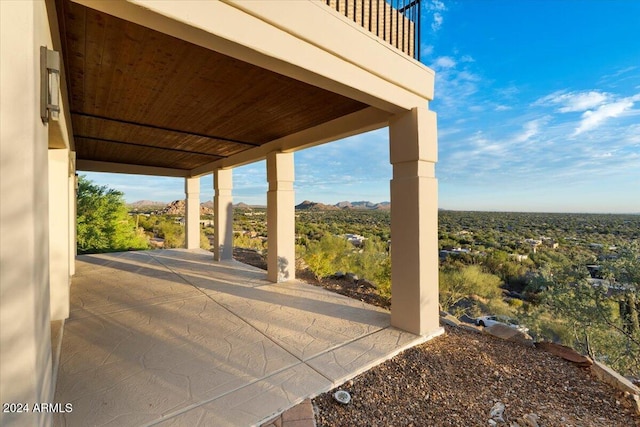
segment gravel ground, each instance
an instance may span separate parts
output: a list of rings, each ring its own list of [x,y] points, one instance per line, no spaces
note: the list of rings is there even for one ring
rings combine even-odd
[[[333,394],[337,389],[321,395],[313,400],[317,426],[490,426],[491,412],[497,403],[504,403],[503,422],[498,422],[498,426],[535,426],[524,421],[522,417],[536,418],[539,426],[565,426],[640,427],[640,419],[622,393],[596,380],[588,369],[582,368],[542,350],[447,326],[446,334],[409,350],[355,378],[338,388],[350,392],[352,399],[349,404],[343,405],[334,401]],[[385,308],[390,308],[390,301],[377,295],[373,289],[353,281],[329,279],[319,282],[307,271],[296,271],[297,277],[310,283]],[[239,250],[233,254],[240,261],[266,269],[266,263],[252,250]]]
[[[527,426],[520,418],[529,414],[536,414],[539,426],[640,426],[640,420],[622,394],[592,377],[588,369],[581,368],[541,350],[447,326],[446,334],[409,350],[353,379],[339,388],[351,393],[352,401],[347,405],[338,404],[333,398],[334,391],[318,396],[313,402],[317,410],[317,426],[412,426],[488,426],[492,408],[499,402],[505,405],[502,425],[508,426],[515,421],[521,426]]]

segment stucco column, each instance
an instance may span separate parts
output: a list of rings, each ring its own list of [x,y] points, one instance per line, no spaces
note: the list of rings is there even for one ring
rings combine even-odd
[[[185,195],[186,199],[185,204],[185,243],[186,249],[200,249],[200,178],[196,177],[194,178],[185,178]]]
[[[267,155],[267,177],[269,185],[267,196],[267,217],[268,251],[267,260],[268,274],[268,280],[275,282],[281,282],[295,279],[295,206],[293,185],[294,179],[294,153],[284,153],[272,152]]]
[[[233,259],[233,221],[232,188],[232,169],[216,169],[213,174],[214,186],[214,231],[215,235],[214,248],[214,259],[217,261]]]
[[[51,320],[62,320],[68,318],[69,314],[70,264],[71,253],[69,240],[71,235],[69,218],[71,214],[70,208],[69,179],[69,149],[64,149],[48,149],[49,195],[49,282]]]
[[[390,155],[393,168],[393,178],[391,182],[391,250],[393,306],[391,313],[391,325],[416,334],[422,335],[433,332],[439,328],[438,293],[438,245],[437,224],[438,220],[437,183],[435,176],[435,164],[437,160],[437,139],[436,114],[424,108],[414,108],[413,110],[395,117],[390,121]]]

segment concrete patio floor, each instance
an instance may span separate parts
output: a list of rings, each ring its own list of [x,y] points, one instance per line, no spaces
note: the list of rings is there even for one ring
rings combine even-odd
[[[203,250],[162,250],[78,256],[71,291],[71,313],[64,326],[56,385],[55,402],[73,404],[73,412],[56,415],[55,426],[210,426],[245,426],[259,424],[307,398],[328,390],[407,348],[430,338],[416,336],[390,327],[390,314],[379,308],[297,281],[279,284],[268,282],[264,271],[235,261],[214,262],[211,253]]]

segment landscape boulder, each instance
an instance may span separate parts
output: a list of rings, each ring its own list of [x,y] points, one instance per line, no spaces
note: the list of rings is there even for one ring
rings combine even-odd
[[[533,346],[533,340],[531,336],[516,329],[503,324],[494,324],[494,325],[484,328],[484,332],[488,334],[505,340],[520,343],[529,346]]]
[[[441,313],[440,319],[440,323],[444,325],[448,325],[454,327],[459,327],[460,323],[457,318],[450,314],[445,312],[445,313],[444,317]]]
[[[482,333],[482,327],[477,326],[470,324],[464,323],[460,323],[459,327],[460,327],[465,330],[477,333]]]
[[[360,279],[359,278],[356,274],[352,273],[346,273],[345,277],[346,279],[351,281],[356,282]]]
[[[595,360],[591,366],[591,372],[601,381],[608,384],[621,391],[633,394],[640,395],[640,389],[624,377],[617,372],[606,365]]]
[[[574,363],[582,367],[588,367],[592,365],[593,361],[588,357],[580,354],[571,348],[566,346],[549,342],[539,342],[535,344],[537,348],[539,348],[564,359]]]

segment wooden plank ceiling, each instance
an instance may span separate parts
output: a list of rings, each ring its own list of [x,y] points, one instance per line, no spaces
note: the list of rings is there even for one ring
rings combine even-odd
[[[57,6],[77,159],[191,170],[197,167],[365,108],[365,104],[278,74],[141,26],[65,0],[57,0]]]

